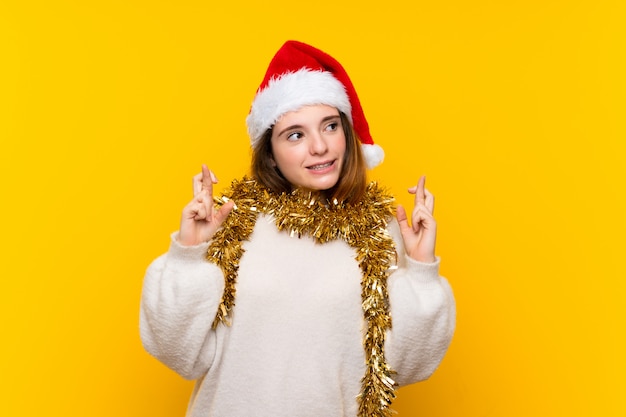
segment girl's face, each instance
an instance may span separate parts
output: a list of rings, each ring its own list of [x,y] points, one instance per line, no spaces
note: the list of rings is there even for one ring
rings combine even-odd
[[[346,148],[346,140],[338,110],[333,107],[325,105],[313,105],[304,107],[296,111],[286,113],[274,124],[271,140],[273,159],[273,163],[287,180],[295,187],[318,191],[330,189],[338,182],[343,164]]]

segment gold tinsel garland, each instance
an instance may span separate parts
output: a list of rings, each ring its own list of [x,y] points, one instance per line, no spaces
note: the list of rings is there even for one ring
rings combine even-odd
[[[207,259],[220,267],[225,277],[225,289],[213,325],[215,329],[220,322],[230,326],[229,314],[234,305],[236,282],[240,259],[244,252],[243,245],[252,232],[259,212],[274,217],[278,230],[285,230],[293,236],[311,235],[319,244],[342,238],[356,251],[356,259],[362,271],[362,305],[366,326],[363,343],[366,361],[366,371],[361,383],[361,391],[358,397],[360,417],[389,417],[392,413],[390,406],[395,396],[393,374],[385,359],[384,349],[386,330],[391,328],[387,287],[388,272],[395,267],[396,261],[395,245],[386,228],[388,219],[393,215],[393,198],[386,193],[375,183],[369,184],[364,198],[357,204],[320,201],[317,194],[301,191],[279,194],[273,193],[252,179],[245,177],[239,181],[234,181],[222,197],[215,200],[218,207],[231,199],[235,202],[234,210],[214,236],[208,250]]]

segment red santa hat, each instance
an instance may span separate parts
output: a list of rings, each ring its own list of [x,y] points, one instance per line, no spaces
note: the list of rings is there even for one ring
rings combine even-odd
[[[277,52],[270,63],[264,78],[251,105],[251,109],[246,121],[252,145],[255,147],[267,129],[271,128],[283,114],[310,105],[323,104],[335,107],[347,116],[361,141],[363,153],[368,167],[373,168],[382,162],[384,155],[382,148],[374,143],[369,131],[369,127],[355,89],[346,72],[339,62],[326,53],[309,45],[295,41],[287,41]]]

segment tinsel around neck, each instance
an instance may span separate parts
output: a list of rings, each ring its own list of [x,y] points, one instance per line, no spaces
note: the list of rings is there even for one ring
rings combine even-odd
[[[297,190],[291,193],[275,194],[252,179],[245,177],[239,181],[234,181],[221,197],[215,200],[218,206],[230,200],[234,201],[235,207],[221,228],[214,236],[208,250],[207,259],[220,267],[225,277],[225,289],[213,325],[214,329],[221,323],[230,325],[230,313],[235,303],[236,282],[240,259],[244,253],[243,244],[251,235],[259,213],[273,217],[277,228],[295,237],[310,236],[320,244],[341,238],[356,250],[355,258],[362,272],[361,286],[362,304],[366,328],[363,341],[366,365],[366,371],[361,383],[361,391],[358,397],[359,407],[359,417],[389,417],[393,411],[389,408],[395,396],[394,389],[395,383],[391,376],[394,372],[386,363],[384,351],[386,333],[391,327],[387,282],[389,271],[396,267],[396,253],[394,243],[387,230],[387,223],[393,214],[393,198],[373,182],[368,185],[364,198],[356,204],[346,204],[335,201],[321,200],[319,194]]]

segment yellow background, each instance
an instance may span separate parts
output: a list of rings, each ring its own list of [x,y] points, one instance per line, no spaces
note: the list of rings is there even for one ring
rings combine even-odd
[[[458,330],[442,366],[429,381],[401,389],[395,405],[401,416],[626,416],[625,270],[624,263],[625,217],[626,3],[620,0],[554,1],[387,1],[383,7],[361,5],[362,1],[64,1],[46,2],[6,0],[0,4],[0,105],[2,233],[0,416],[183,416],[191,386],[143,351],[138,334],[138,305],[143,273],[151,260],[167,249],[169,233],[177,228],[180,210],[191,197],[191,178],[206,161],[225,184],[247,172],[249,154],[244,117],[269,60],[285,39],[299,39],[324,49],[344,63],[360,95],[375,139],[387,152],[386,161],[370,175],[389,186],[403,204],[411,204],[406,190],[422,173],[437,199],[438,253],[443,258],[442,271],[451,281],[458,301]]]

